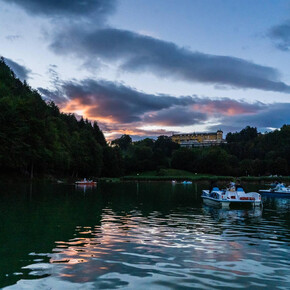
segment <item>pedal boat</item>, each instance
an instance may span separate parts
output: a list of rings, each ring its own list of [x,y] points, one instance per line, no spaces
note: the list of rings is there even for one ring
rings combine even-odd
[[[290,198],[290,189],[289,185],[287,188],[283,183],[278,183],[274,188],[266,189],[259,190],[259,193],[264,194],[268,194],[270,197],[270,195],[277,196],[289,196]]]
[[[97,182],[92,181],[94,180],[89,180],[83,179],[85,180],[77,181],[74,183],[78,186],[82,186],[86,185],[93,186],[97,184]]]
[[[202,197],[204,203],[210,205],[218,205],[222,207],[229,207],[234,204],[241,205],[250,204],[248,205],[256,206],[260,206],[261,202],[261,196],[260,194],[256,192],[251,192],[247,193],[240,187],[236,189],[238,190],[230,189],[225,189],[221,190],[217,187],[214,187],[211,191],[209,190],[203,190],[202,193],[201,197]]]

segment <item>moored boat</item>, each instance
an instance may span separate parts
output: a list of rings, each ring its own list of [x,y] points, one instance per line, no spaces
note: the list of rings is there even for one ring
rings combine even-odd
[[[279,195],[284,196],[290,196],[290,189],[289,185],[287,188],[284,184],[285,183],[275,183],[276,186],[269,189],[265,189],[259,190],[259,193],[264,194],[272,195],[275,196]]]
[[[219,205],[223,207],[229,207],[230,205],[237,204],[241,205],[244,204],[249,204],[253,206],[257,206],[261,204],[261,196],[260,194],[256,192],[252,192],[246,193],[242,187],[236,187],[238,188],[232,187],[221,190],[217,187],[213,187],[212,190],[203,190],[202,193],[201,197],[203,198],[203,202],[210,205]]]
[[[192,181],[183,181],[182,184],[192,184]]]
[[[80,181],[76,181],[75,184],[78,185],[95,185],[98,183],[92,180],[87,180],[85,177],[84,179]]]

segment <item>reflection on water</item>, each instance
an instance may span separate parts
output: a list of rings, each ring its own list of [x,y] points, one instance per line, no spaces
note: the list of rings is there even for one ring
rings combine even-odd
[[[290,280],[289,260],[290,222],[289,214],[290,199],[280,199],[264,198],[264,208],[244,209],[219,209],[203,205],[200,196],[202,184],[184,185],[165,183],[124,183],[122,184],[99,184],[98,188],[82,191],[69,186],[39,186],[28,196],[22,192],[17,195],[17,202],[9,195],[2,196],[0,200],[0,209],[4,210],[9,222],[4,223],[3,230],[11,244],[4,242],[4,247],[9,253],[10,265],[8,270],[0,261],[0,287],[11,285],[7,289],[21,288],[48,289],[115,289],[119,288],[138,289],[184,289],[192,288],[201,289],[222,289],[235,287],[288,289]],[[22,212],[18,216],[14,216],[18,210]],[[17,228],[12,228],[13,221]]]
[[[90,192],[94,190],[97,186],[97,184],[91,185],[86,185],[76,184],[75,187],[76,190],[79,191],[83,192],[85,194],[86,192]]]

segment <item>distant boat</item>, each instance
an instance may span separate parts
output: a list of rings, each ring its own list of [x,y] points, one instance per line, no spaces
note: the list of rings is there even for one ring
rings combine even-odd
[[[183,181],[182,184],[192,184],[192,181]]]
[[[273,196],[278,194],[282,196],[290,196],[290,189],[289,185],[287,188],[283,183],[277,183],[275,187],[274,188],[259,190],[259,193],[264,194],[273,195]]]
[[[80,181],[76,181],[75,184],[78,185],[95,185],[98,183],[92,180],[87,180],[85,177],[84,179]]]
[[[211,205],[215,205],[219,204],[223,207],[228,207],[232,204],[249,204],[254,206],[262,204],[261,203],[261,196],[260,194],[256,192],[252,192],[246,193],[243,189],[242,187],[238,187],[235,191],[233,188],[229,188],[222,190],[221,191],[218,187],[214,187],[211,191],[209,190],[203,190],[202,193],[201,197],[203,198],[203,203]]]

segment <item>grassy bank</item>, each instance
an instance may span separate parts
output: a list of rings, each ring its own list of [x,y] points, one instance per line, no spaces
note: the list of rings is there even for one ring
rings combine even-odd
[[[186,181],[184,180],[193,181],[219,181],[223,182],[233,181],[238,179],[242,182],[255,182],[270,183],[276,181],[284,182],[288,184],[290,183],[290,176],[258,176],[243,176],[239,177],[227,176],[220,176],[208,174],[199,174],[181,170],[171,169],[163,169],[156,171],[151,171],[136,173],[121,177],[114,178],[110,177],[103,177],[99,178],[95,177],[89,177],[92,179],[99,182],[105,182],[114,183],[124,181],[170,181],[174,180],[179,181]],[[45,176],[34,177],[33,182],[39,181],[63,183],[73,183],[77,179],[83,179],[79,178],[66,177],[62,176],[44,175]],[[8,181],[15,182],[15,180],[22,182],[32,182],[30,178],[14,174],[0,174],[0,181]]]
[[[208,181],[215,180],[228,181],[233,179],[233,177],[229,176],[220,176],[205,174],[198,174],[186,171],[173,169],[160,169],[162,170],[155,171],[151,171],[139,173],[137,173],[133,175],[124,176],[121,180],[130,181],[169,181],[173,180],[182,181],[187,180],[191,181],[210,180]]]
[[[201,180],[210,181],[231,181],[237,179],[247,182],[272,182],[276,180],[286,182],[290,182],[290,176],[282,176],[278,177],[262,176],[257,177],[251,176],[234,177],[232,176],[221,176],[206,174],[198,174],[186,171],[173,169],[162,169],[158,171],[151,171],[139,173],[134,174],[122,177],[121,180],[128,181],[169,181],[173,180],[182,181],[186,180],[193,181],[203,181]]]

